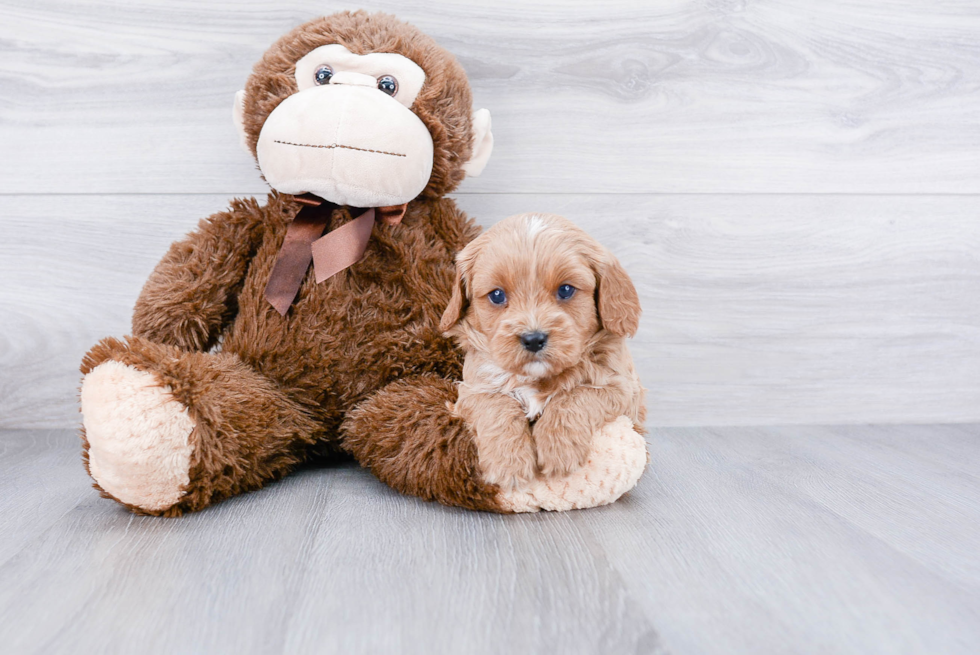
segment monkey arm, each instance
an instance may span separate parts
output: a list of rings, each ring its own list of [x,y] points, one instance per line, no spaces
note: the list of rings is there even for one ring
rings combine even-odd
[[[211,348],[237,312],[237,295],[242,285],[249,263],[263,236],[264,214],[255,199],[233,201],[229,210],[202,220],[196,229],[181,240],[174,243],[147,280],[135,305],[133,319],[133,334],[155,342],[177,346],[185,350],[205,351]]]

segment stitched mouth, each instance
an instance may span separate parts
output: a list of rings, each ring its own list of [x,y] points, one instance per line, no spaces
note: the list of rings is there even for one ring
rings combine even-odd
[[[339,148],[385,155],[400,157],[406,157],[406,154],[396,153],[370,149],[356,147],[340,144],[321,145],[315,144],[304,144],[288,142],[280,140],[274,140],[275,143],[292,146],[325,149],[334,149]]]

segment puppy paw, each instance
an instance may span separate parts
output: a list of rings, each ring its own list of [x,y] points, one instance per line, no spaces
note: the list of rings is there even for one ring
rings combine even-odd
[[[505,510],[513,512],[560,511],[593,507],[609,504],[617,500],[635,486],[645,469],[648,461],[646,445],[641,435],[634,430],[632,422],[628,417],[622,416],[604,426],[594,437],[584,466],[566,476],[547,479],[535,479],[517,487],[502,490],[497,499]]]
[[[544,414],[533,427],[532,432],[535,446],[537,463],[540,474],[545,478],[566,476],[584,465],[588,459],[594,431],[591,426],[578,426],[573,424],[558,412]]]
[[[537,462],[540,475],[545,478],[562,477],[567,475],[582,467],[586,463],[590,450],[590,443],[579,441],[567,443],[562,443],[555,440],[549,440],[537,446]]]
[[[529,429],[525,429],[522,434],[506,438],[477,439],[477,448],[480,467],[485,481],[505,489],[518,487],[533,479],[536,472],[536,459]]]
[[[164,511],[179,501],[189,481],[189,465],[192,449],[188,439],[195,425],[185,407],[173,398],[152,374],[118,362],[110,360],[98,365],[82,379],[81,402],[86,441],[89,472],[100,488],[114,498],[128,505],[150,512]]]

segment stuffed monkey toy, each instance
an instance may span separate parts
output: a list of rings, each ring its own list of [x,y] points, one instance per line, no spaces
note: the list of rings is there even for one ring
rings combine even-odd
[[[454,281],[453,256],[480,232],[447,195],[467,176],[480,173],[492,150],[489,112],[472,110],[469,84],[459,62],[427,36],[389,15],[354,12],[315,19],[286,34],[265,53],[235,101],[233,114],[242,139],[272,189],[264,204],[255,199],[234,200],[228,210],[205,219],[186,238],[173,244],[146,282],[134,309],[131,337],[103,339],[86,354],[81,367],[84,462],[100,493],[137,513],[174,517],[281,478],[310,457],[346,452],[397,491],[450,505],[499,513],[584,507],[610,503],[635,484],[646,463],[645,445],[632,429],[610,423],[596,438],[587,465],[562,479],[535,479],[524,486],[504,489],[484,481],[470,430],[450,409],[461,373],[463,354],[439,329],[440,318],[449,301]]]

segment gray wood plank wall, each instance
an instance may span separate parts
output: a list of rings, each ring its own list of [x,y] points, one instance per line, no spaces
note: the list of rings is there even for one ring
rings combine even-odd
[[[477,103],[493,112],[496,149],[484,176],[464,182],[455,198],[485,226],[520,210],[562,212],[591,231],[620,256],[638,283],[647,313],[633,348],[651,399],[651,425],[980,421],[980,6],[973,0],[799,1],[491,2],[378,2],[363,6],[390,11],[418,25],[455,53],[469,73]],[[69,2],[3,0],[0,11],[0,428],[76,426],[77,361],[102,335],[124,335],[138,289],[168,244],[236,196],[266,193],[254,164],[240,149],[230,119],[231,99],[264,49],[278,36],[309,17],[352,6],[334,2]]]

